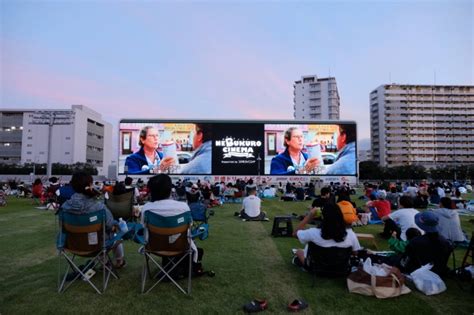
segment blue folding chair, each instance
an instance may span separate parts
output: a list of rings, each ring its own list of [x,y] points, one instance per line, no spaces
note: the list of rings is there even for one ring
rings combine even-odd
[[[192,257],[193,251],[191,247],[191,228],[192,218],[190,212],[186,212],[179,215],[169,217],[165,217],[147,210],[144,214],[144,225],[145,233],[144,246],[142,252],[144,255],[144,263],[142,273],[142,293],[149,293],[155,286],[166,278],[170,280],[179,290],[185,294],[191,294],[191,279]],[[187,290],[184,290],[182,286],[174,279],[172,273],[184,259],[189,259],[188,264],[188,279]],[[158,279],[146,290],[146,282],[148,275],[153,279]],[[150,266],[150,262],[154,264],[157,268],[157,273],[152,276]],[[159,263],[154,256],[162,257],[166,263]]]
[[[110,250],[114,248],[118,243],[119,239],[115,238],[107,240],[106,236],[105,223],[106,214],[104,209],[87,214],[73,214],[62,211],[59,214],[59,225],[60,229],[57,241],[57,246],[59,257],[58,284],[58,293],[62,293],[68,288],[78,279],[82,279],[91,285],[95,290],[99,294],[103,293],[107,287],[111,275],[118,280],[118,275],[114,272],[112,262],[109,255]],[[103,275],[102,280],[102,291],[91,279],[91,277],[99,267],[102,271]],[[77,257],[84,257],[89,259],[84,266],[79,266],[76,260]],[[61,279],[61,262],[63,258],[67,261],[67,266]],[[68,275],[74,278],[68,280]],[[70,270],[73,273],[69,274]]]
[[[207,211],[207,207],[201,202],[198,202],[189,204],[190,209],[193,222],[192,226],[192,230],[191,234],[193,239],[198,238],[201,240],[205,240],[208,236],[209,230],[209,225],[208,223],[209,215]]]

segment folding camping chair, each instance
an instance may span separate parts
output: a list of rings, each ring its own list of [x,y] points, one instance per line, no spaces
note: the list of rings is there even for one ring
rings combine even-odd
[[[108,194],[109,198],[104,200],[107,207],[111,212],[115,220],[122,218],[126,221],[133,221],[135,218],[133,211],[134,195],[134,190],[118,195]]]
[[[118,244],[118,239],[114,239],[106,240],[105,221],[106,215],[104,209],[87,214],[75,214],[59,212],[59,224],[60,230],[58,235],[57,246],[59,253],[58,288],[58,293],[62,293],[74,283],[77,279],[81,278],[92,286],[99,295],[104,292],[107,287],[110,276],[118,279],[118,275],[113,271],[112,262],[108,252]],[[94,269],[99,266],[103,273],[101,290],[90,280],[95,272]],[[75,258],[77,257],[85,257],[90,259],[83,266],[79,266]],[[61,261],[63,257],[68,263],[61,281]],[[71,270],[73,278],[66,285],[68,274]]]
[[[343,248],[337,247],[321,247],[312,242],[309,242],[307,256],[305,260],[305,267],[309,272],[313,274],[313,279],[312,284],[314,287],[316,275],[328,277],[347,276],[350,272],[351,269],[350,260],[352,252],[352,247]]]
[[[200,202],[190,203],[189,205],[193,222],[192,221],[191,234],[193,239],[198,238],[201,240],[205,240],[208,236],[209,225],[208,223],[209,215],[207,211],[207,207],[202,203]]]
[[[191,272],[193,251],[191,247],[191,214],[187,212],[175,216],[165,217],[147,210],[144,214],[145,242],[142,253],[144,254],[144,263],[142,273],[142,293],[149,293],[155,286],[166,278],[170,280],[179,290],[185,294],[191,294]],[[185,262],[185,259],[189,259],[188,264],[188,279],[187,290],[185,290],[175,280],[172,273],[181,262]],[[146,290],[146,280],[149,275],[154,279],[158,279],[151,287]],[[157,268],[157,273],[152,277],[150,266],[151,261]],[[156,260],[154,256],[164,258],[161,264]]]

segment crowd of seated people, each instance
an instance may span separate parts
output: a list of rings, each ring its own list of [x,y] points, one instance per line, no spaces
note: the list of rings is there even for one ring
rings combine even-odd
[[[446,266],[447,258],[452,250],[451,242],[463,243],[467,241],[466,235],[462,232],[459,216],[456,210],[456,206],[450,197],[461,199],[460,189],[445,183],[410,183],[403,184],[399,183],[389,186],[369,184],[365,185],[366,211],[371,207],[375,208],[375,212],[382,221],[384,225],[380,236],[389,240],[389,246],[397,252],[397,257],[389,261],[405,272],[413,271],[423,263],[433,261],[436,265],[433,271],[443,276],[447,273]],[[178,204],[185,210],[193,203],[201,203],[208,207],[218,205],[227,199],[241,197],[242,205],[240,216],[246,219],[265,218],[266,214],[261,209],[261,197],[277,196],[278,192],[274,185],[256,183],[252,180],[239,180],[234,183],[217,182],[213,184],[202,182],[179,181],[171,187],[170,196],[153,199],[153,190],[146,184],[133,184],[133,179],[128,177],[122,182],[111,183],[105,182],[93,184],[91,178],[87,177],[87,186],[74,184],[74,175],[70,185],[60,185],[59,180],[51,181],[48,187],[44,187],[41,179],[36,179],[32,187],[32,195],[39,198],[52,192],[62,194],[61,189],[67,186],[73,189],[64,201],[63,208],[68,211],[72,208],[77,210],[86,204],[97,208],[95,197],[101,193],[120,194],[133,191],[135,196],[135,203],[142,202],[146,204],[145,210],[151,207],[148,197],[152,197],[151,203],[162,200],[172,199],[186,201],[187,208],[182,204]],[[295,232],[295,236],[303,245],[311,241],[322,246],[351,247],[353,251],[358,251],[360,247],[352,227],[353,223],[359,219],[355,205],[351,200],[352,189],[347,183],[339,184],[335,183],[322,188],[319,195],[315,194],[314,183],[304,185],[299,182],[289,182],[280,186],[286,188],[283,197],[291,197],[292,201],[304,201],[313,198],[311,210],[303,216]],[[294,260],[295,265],[303,265],[307,250],[297,250]],[[416,209],[424,208],[437,199],[432,196],[439,197],[434,209],[420,212]],[[123,264],[123,251],[116,254],[116,265]],[[315,222],[315,218],[320,219],[316,227],[305,230],[306,224]],[[92,202],[91,188],[95,188]],[[81,207],[76,199],[81,199]]]

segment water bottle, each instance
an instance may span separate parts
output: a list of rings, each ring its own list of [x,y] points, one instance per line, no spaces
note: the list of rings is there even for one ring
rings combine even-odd
[[[124,233],[128,232],[128,227],[126,222],[121,218],[119,218],[119,227],[121,232]]]

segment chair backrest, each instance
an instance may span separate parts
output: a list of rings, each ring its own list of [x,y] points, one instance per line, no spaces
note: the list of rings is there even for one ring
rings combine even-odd
[[[144,214],[145,237],[146,241],[145,250],[153,252],[158,255],[169,256],[177,255],[189,249],[190,245],[190,228],[192,221],[191,212],[186,212],[178,215],[166,217],[150,211],[146,211]]]
[[[109,198],[104,201],[107,207],[111,212],[114,218],[115,219],[122,218],[126,220],[130,219],[133,215],[133,208],[134,190],[118,195],[114,195],[109,193]]]
[[[78,255],[83,256],[92,255],[102,250],[104,246],[105,232],[105,210],[100,210],[95,212],[84,214],[74,214],[62,211],[59,213],[61,226],[60,239],[65,243],[61,244],[63,248]]]
[[[203,203],[199,202],[197,202],[189,204],[193,221],[200,221],[206,223],[208,218],[207,215],[207,208]]]
[[[347,275],[350,271],[350,259],[352,251],[351,247],[342,248],[338,247],[321,247],[312,242],[309,242],[307,255],[305,263],[309,270],[317,274],[325,276],[342,276]]]

